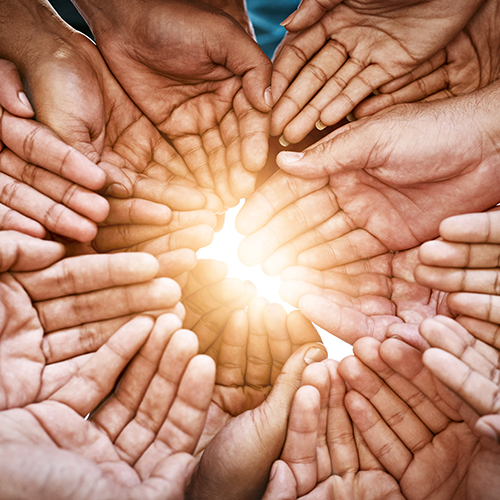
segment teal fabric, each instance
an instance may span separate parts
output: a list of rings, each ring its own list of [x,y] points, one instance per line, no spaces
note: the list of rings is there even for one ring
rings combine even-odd
[[[283,21],[299,6],[299,0],[246,0],[248,11],[256,33],[257,40],[263,51],[271,58],[275,49],[287,31],[279,24]]]

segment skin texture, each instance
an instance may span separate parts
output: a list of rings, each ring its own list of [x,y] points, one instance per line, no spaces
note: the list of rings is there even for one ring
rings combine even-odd
[[[349,0],[341,3],[334,1],[321,3],[327,10],[321,13],[316,9],[318,2],[307,2],[301,6],[303,12],[302,19],[294,20],[285,26],[289,31],[303,30],[285,41],[275,57],[273,72],[273,98],[277,103],[273,112],[272,135],[282,134],[288,143],[299,142],[316,124],[320,129],[337,122],[353,110],[356,105],[371,94],[373,90],[404,75],[418,67],[455,38],[483,2],[452,2],[448,0],[434,0],[430,2],[407,2],[399,0],[376,2]],[[313,9],[308,20],[307,10],[312,3]]]
[[[498,22],[498,3],[493,0],[487,0],[477,11],[462,32],[441,51],[410,73],[382,86],[378,90],[379,95],[365,99],[353,111],[354,117],[358,119],[375,113],[391,105],[406,102],[412,102],[423,99],[432,100],[466,94],[483,87],[498,78],[500,69],[499,48],[500,40]]]
[[[156,322],[149,316],[139,316],[123,327],[98,351],[57,391],[47,400],[0,412],[1,427],[0,438],[0,467],[9,480],[0,486],[2,498],[80,499],[121,497],[127,499],[181,499],[187,481],[193,469],[194,460],[191,456],[204,423],[215,376],[214,362],[205,356],[195,356],[197,349],[196,337],[190,332],[175,332],[181,323],[175,315],[163,315]],[[120,374],[126,368],[117,388],[100,408],[99,403],[113,388]],[[25,474],[26,467],[33,471],[27,483]],[[163,398],[158,398],[158,390],[163,392]],[[91,419],[84,419],[92,411]]]
[[[235,206],[240,196],[246,196],[253,190],[256,174],[265,164],[272,102],[270,87],[271,63],[252,39],[234,19],[215,7],[186,1],[163,2],[155,0],[147,2],[109,2],[105,5],[91,0],[79,0],[75,2],[86,18],[94,34],[98,46],[117,79],[138,106],[162,132],[168,136],[183,157],[200,186],[214,189],[226,206]]]
[[[265,488],[272,462],[278,457],[285,438],[286,422],[294,393],[299,387],[302,373],[307,365],[325,358],[326,353],[313,326],[298,311],[287,315],[281,306],[269,304],[264,299],[256,298],[249,303],[248,313],[240,309],[231,315],[220,337],[206,352],[217,361],[218,370],[215,389],[205,428],[197,453],[202,455],[187,493],[187,498],[260,498]]]
[[[87,359],[86,354],[97,350],[122,326],[134,316],[147,311],[157,315],[166,310],[171,310],[182,318],[185,310],[179,305],[180,289],[176,283],[164,278],[154,279],[160,267],[154,257],[144,254],[93,255],[62,259],[65,249],[58,243],[40,240],[16,232],[5,231],[1,233],[2,273],[0,278],[1,294],[1,332],[0,341],[2,345],[1,409],[23,406],[27,403],[45,399],[63,385]]]
[[[299,237],[297,264],[321,270],[382,254],[388,250],[399,251],[413,247],[438,235],[439,223],[448,216],[490,208],[498,202],[496,190],[491,187],[498,182],[497,134],[492,118],[498,105],[498,83],[467,96],[429,103],[418,103],[395,106],[376,115],[338,129],[302,153],[281,152],[276,159],[282,170],[269,179],[249,200],[238,216],[237,228],[249,236],[240,245],[239,254],[245,264],[252,265],[264,261],[276,250]],[[314,194],[322,203],[307,203]],[[287,222],[291,217],[297,222],[291,227]],[[261,246],[267,236],[268,245]]]
[[[328,360],[329,384],[314,382],[320,380],[319,373],[307,383],[314,386],[297,393],[292,409],[286,443],[280,460],[275,466],[275,475],[269,484],[266,499],[332,499],[344,496],[357,499],[492,498],[496,495],[500,447],[488,440],[477,438],[457,411],[461,412],[469,423],[474,414],[459,398],[448,392],[422,365],[421,354],[403,342],[391,339],[382,344],[372,339],[362,339],[354,345],[355,356],[345,358],[337,368],[336,363]],[[321,453],[325,443],[331,453]]]

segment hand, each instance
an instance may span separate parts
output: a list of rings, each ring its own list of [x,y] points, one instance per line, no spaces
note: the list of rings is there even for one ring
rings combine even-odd
[[[282,298],[300,310],[308,319],[331,333],[352,345],[360,338],[367,336],[382,341],[387,338],[398,338],[423,351],[429,346],[419,333],[418,326],[425,319],[439,314],[452,315],[446,303],[446,294],[415,283],[413,276],[414,270],[418,263],[418,248],[395,254],[387,253],[380,256],[323,271],[302,267],[292,267],[286,269],[280,274],[283,282],[279,289]]]
[[[183,326],[195,332],[198,338],[201,353],[206,353],[219,338],[232,312],[238,309],[244,309],[252,298],[258,293],[252,282],[227,278],[228,267],[222,262],[213,260],[200,260],[192,271],[188,274],[186,282],[182,288],[182,302],[186,310]]]
[[[439,229],[440,234],[445,241],[435,241],[426,243],[420,248],[419,257],[422,264],[415,269],[415,279],[423,285],[450,292],[447,302],[453,311],[467,317],[491,322],[496,324],[500,323],[500,306],[497,283],[498,275],[498,256],[500,252],[500,212],[495,209],[486,213],[465,215],[448,218],[441,223]]]
[[[356,253],[376,238],[388,249],[393,251],[407,249],[437,236],[439,223],[448,216],[487,209],[498,203],[498,197],[490,187],[497,177],[497,133],[486,109],[500,103],[499,85],[494,84],[467,96],[428,103],[395,106],[377,115],[338,129],[313,147],[302,153],[281,152],[277,157],[278,165],[289,174],[302,176],[310,181],[322,179],[329,175],[329,186],[348,221],[341,226],[343,237],[335,240],[335,253],[325,245],[323,253],[328,256],[334,253],[334,258],[322,263],[322,268],[348,261],[349,253]],[[473,102],[477,112],[471,116],[469,107]],[[358,227],[369,232],[363,236],[364,244]],[[302,217],[307,220],[312,217],[310,210]],[[471,122],[477,124],[471,133]],[[371,257],[377,253],[366,254],[362,257]]]
[[[137,105],[161,131],[169,137],[186,162],[201,187],[214,188],[226,206],[235,206],[241,193],[248,195],[255,183],[255,175],[266,162],[271,103],[270,80],[271,62],[235,20],[218,9],[207,7],[202,4],[178,1],[170,2],[108,2],[105,7],[91,0],[77,0],[77,4],[83,12],[95,36],[97,44],[113,73]],[[238,183],[242,181],[249,183],[241,188]]]
[[[404,497],[410,500],[436,497],[440,499],[486,497],[492,498],[493,492],[498,490],[498,468],[500,464],[500,447],[478,439],[472,432],[469,427],[439,394],[439,384],[422,365],[421,354],[400,341],[390,340],[380,345],[375,341],[368,339],[355,348],[356,357],[345,358],[340,364],[339,372],[352,389],[346,396],[345,405],[354,424],[359,430],[364,441],[386,470],[398,481]],[[455,408],[466,411],[466,405],[455,397]]]
[[[280,459],[273,465],[274,475],[269,482],[263,500],[280,499],[286,500],[321,498],[326,500],[343,497],[355,500],[360,499],[372,500],[381,499],[403,499],[399,485],[395,479],[385,471],[380,462],[361,439],[357,428],[353,426],[344,404],[346,393],[345,383],[339,375],[336,361],[328,360],[320,364],[313,365],[315,373],[308,373],[309,367],[304,371],[304,377],[310,385],[303,385],[295,395],[289,421],[286,440]]]
[[[440,316],[422,322],[420,332],[432,348],[425,351],[423,358],[423,363],[439,380],[463,399],[482,417],[476,421],[473,428],[477,435],[493,439],[497,445],[500,441],[500,407],[498,403],[498,393],[499,379],[498,374],[499,342],[493,337],[480,333],[476,336],[472,335],[459,323],[448,318]]]
[[[320,17],[317,23],[309,27],[318,17],[318,10],[307,20],[308,15],[295,17],[285,26],[290,31],[304,30],[282,48],[274,63],[272,87],[275,106],[273,112],[271,133],[276,136],[282,133],[287,142],[299,142],[316,124],[320,129],[338,122],[353,110],[355,106],[381,86],[415,69],[452,41],[465,26],[482,2],[452,2],[448,0],[434,0],[430,2],[413,2],[410,6],[406,1],[392,0],[376,3],[364,1],[346,1],[339,4],[338,0],[326,3],[328,10]],[[318,2],[312,1],[302,5],[303,12]]]
[[[378,89],[380,95],[366,99],[359,104],[353,111],[354,117],[358,119],[375,113],[384,108],[394,104],[417,101],[423,99],[432,100],[465,94],[483,87],[498,78],[500,69],[498,28],[497,3],[493,0],[487,0],[474,15],[462,32],[441,51],[410,73],[384,85]]]
[[[326,354],[315,329],[297,311],[288,316],[280,306],[270,305],[263,299],[257,298],[250,303],[248,313],[236,310],[230,318],[220,339],[207,353],[217,359],[218,370],[213,402],[207,418],[207,423],[197,453],[203,452],[187,494],[187,498],[261,498],[272,463],[278,457],[285,438],[286,423],[294,393],[299,388],[302,372],[308,364],[325,358]]]
[[[105,194],[120,198],[134,197],[165,204],[175,210],[190,210],[203,208],[208,200],[194,185],[194,179],[179,155],[161,136],[154,126],[136,107],[113,77],[93,43],[61,22],[46,5],[40,7],[37,1],[24,4],[9,1],[5,25],[10,27],[3,34],[7,39],[2,47],[8,58],[15,62],[22,75],[37,115],[37,120],[47,125],[66,142],[95,162],[106,172]],[[70,78],[73,85],[67,85]]]
[[[19,408],[0,412],[0,468],[4,479],[0,486],[1,498],[49,498],[57,500],[113,497],[117,495],[125,499],[181,499],[194,465],[193,451],[203,426],[213,387],[215,368],[213,361],[203,356],[195,356],[197,349],[196,337],[190,332],[174,332],[179,326],[179,319],[171,314],[159,318],[155,325],[151,317],[139,316],[124,326],[62,387],[47,400]],[[127,368],[116,390],[101,408],[96,410],[100,402],[113,388],[119,375]],[[26,466],[32,471],[27,479]],[[92,412],[92,417],[87,420],[85,416]],[[162,391],[162,397],[158,399],[158,391]]]
[[[172,280],[154,279],[159,267],[154,257],[144,254],[91,255],[60,260],[65,252],[61,244],[36,239],[14,232],[4,231],[0,234],[2,265],[0,279],[1,295],[1,325],[0,342],[4,346],[3,370],[16,376],[2,377],[0,389],[0,405],[2,409],[22,406],[47,397],[65,383],[86,358],[85,354],[96,350],[120,327],[134,315],[148,311],[157,312],[172,309],[182,317],[184,311],[178,303],[181,290]]]
[[[23,91],[17,69],[10,61],[0,60],[0,74],[2,81],[0,89],[0,178],[1,190],[0,203],[1,228],[21,231],[36,237],[45,237],[45,229],[81,241],[89,241],[94,238],[97,230],[95,223],[105,219],[109,210],[108,204],[103,198],[89,190],[102,188],[105,181],[105,173],[79,152],[67,145],[54,133],[46,127],[29,118],[34,114],[28,111],[29,102]],[[1,109],[2,103],[9,109]],[[22,94],[23,101],[18,100]]]

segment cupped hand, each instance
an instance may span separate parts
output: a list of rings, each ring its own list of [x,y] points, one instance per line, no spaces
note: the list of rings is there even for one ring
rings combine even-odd
[[[422,366],[422,355],[409,346],[397,340],[388,340],[381,345],[367,338],[355,349],[356,357],[344,358],[338,370],[352,389],[347,395],[345,403],[351,417],[367,445],[388,472],[398,481],[405,498],[411,499],[438,498],[442,499],[463,498],[491,498],[498,487],[498,468],[500,464],[500,447],[484,440],[479,440],[470,429],[469,417],[473,419],[473,414],[461,400],[449,392],[440,392],[445,388]],[[464,422],[456,410],[467,416]]]
[[[319,128],[336,123],[353,110],[355,106],[381,86],[406,74],[419,66],[452,41],[465,26],[480,5],[481,1],[456,3],[449,0],[434,0],[430,2],[414,2],[410,5],[402,0],[391,0],[375,4],[365,1],[327,2],[330,7],[311,28],[308,21],[294,18],[286,27],[290,30],[303,30],[282,47],[274,63],[273,76],[273,99],[277,103],[273,111],[271,131],[273,135],[283,134],[287,142],[299,142],[316,124]],[[309,2],[301,7],[304,12],[312,5],[317,7],[317,2]]]
[[[135,315],[148,311],[154,314],[171,309],[182,317],[185,312],[179,304],[180,290],[176,283],[167,279],[154,279],[160,266],[154,257],[144,254],[92,255],[62,259],[65,250],[60,244],[40,240],[18,233],[6,231],[1,234],[2,243],[1,306],[1,342],[5,347],[5,356],[2,362],[1,401],[2,408],[18,407],[45,398],[67,381],[74,371],[86,358],[86,353],[95,351],[121,326]]]
[[[500,86],[496,83],[469,95],[430,103],[417,103],[395,106],[376,115],[338,129],[314,146],[301,153],[283,152],[278,155],[278,165],[288,173],[306,178],[310,182],[329,176],[329,187],[336,197],[337,202],[354,228],[350,236],[362,229],[379,240],[387,249],[395,251],[410,248],[437,236],[439,224],[445,217],[469,212],[482,211],[496,205],[498,197],[491,187],[498,182],[498,160],[496,130],[490,111],[500,104]],[[351,251],[352,245],[339,246],[341,241],[349,238],[349,232],[345,237],[336,240],[335,259]],[[325,247],[327,256],[334,252]]]
[[[410,73],[382,86],[378,90],[380,94],[362,101],[353,111],[354,118],[359,118],[373,114],[393,104],[412,102],[423,99],[432,100],[460,95],[477,90],[497,79],[500,74],[500,60],[498,56],[500,42],[498,20],[498,4],[493,0],[486,0],[471,19],[463,31],[443,49]]]
[[[188,491],[187,498],[255,498],[263,493],[272,463],[277,459],[285,438],[286,422],[294,394],[300,385],[301,375],[307,365],[325,358],[326,353],[313,326],[298,311],[288,316],[280,306],[267,304],[264,299],[256,298],[251,301],[248,311],[235,311],[230,318],[220,339],[207,353],[216,359],[218,367],[216,386],[206,425],[198,450],[202,455]]]
[[[264,166],[267,155],[267,143],[272,102],[270,87],[271,63],[251,37],[247,35],[236,21],[221,10],[198,3],[176,1],[167,3],[155,1],[133,3],[109,2],[105,8],[90,0],[77,0],[78,4],[91,26],[98,46],[115,76],[137,105],[159,129],[171,139],[201,186],[214,188],[226,206],[234,206],[239,199],[232,194],[230,184],[230,169],[243,167],[250,172],[256,172]]]
[[[195,356],[197,349],[196,337],[190,332],[175,332],[181,324],[176,316],[164,315],[155,323],[151,317],[140,316],[125,325],[74,374],[72,378],[48,399],[16,409],[5,410],[0,413],[1,426],[0,439],[0,466],[4,479],[0,487],[2,498],[25,498],[78,499],[113,497],[132,499],[181,499],[194,466],[193,451],[203,426],[213,387],[215,368],[213,361],[205,356]],[[127,368],[116,390],[99,409],[99,404],[113,389],[119,376]],[[26,466],[33,472],[27,479]],[[93,411],[91,419],[85,417]]]

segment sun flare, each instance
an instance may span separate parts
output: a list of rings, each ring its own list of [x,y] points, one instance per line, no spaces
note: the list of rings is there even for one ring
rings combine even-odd
[[[243,200],[238,206],[226,211],[224,226],[222,230],[215,234],[213,242],[207,247],[200,249],[197,254],[199,259],[213,259],[223,261],[228,267],[228,277],[251,281],[256,286],[259,296],[263,297],[271,303],[280,303],[288,313],[295,308],[283,301],[279,294],[280,278],[267,276],[259,266],[247,267],[240,261],[237,255],[238,246],[244,237],[235,230],[235,218],[243,204]],[[338,339],[321,328],[317,328],[328,350],[330,358],[339,360],[344,357],[352,354],[352,347],[346,343]]]

